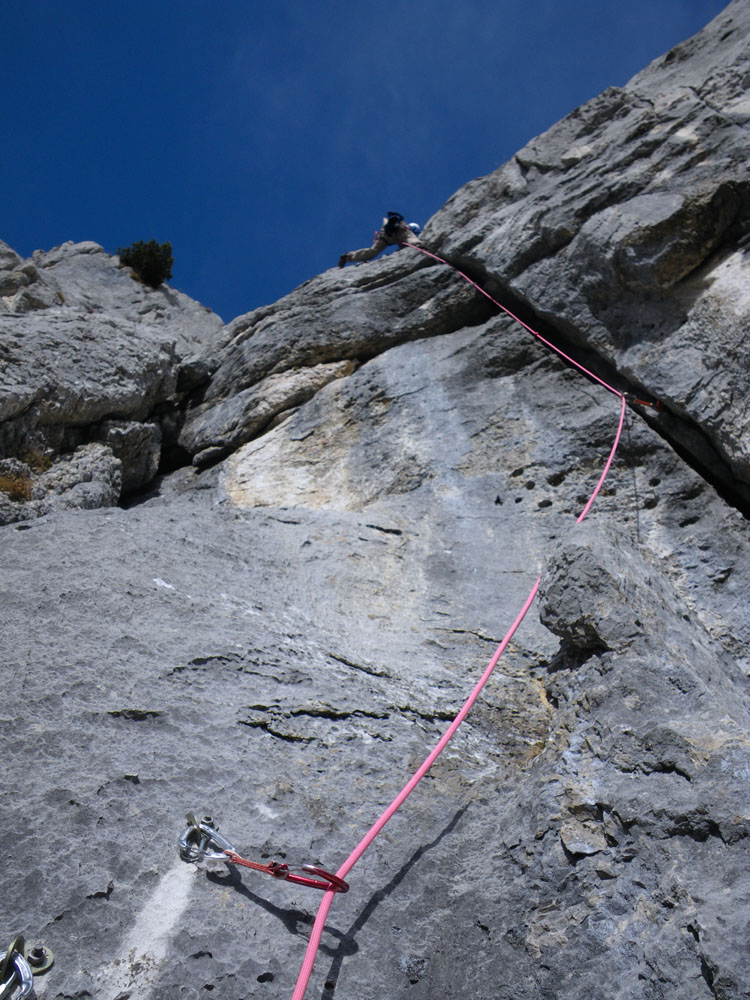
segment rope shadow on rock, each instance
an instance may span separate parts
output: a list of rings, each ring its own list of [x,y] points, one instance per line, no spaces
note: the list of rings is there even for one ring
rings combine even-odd
[[[443,839],[455,829],[468,808],[468,803],[456,812],[446,827],[430,843],[421,845],[394,875],[388,883],[373,894],[349,929],[342,934],[337,934],[341,939],[340,944],[332,955],[332,961],[324,981],[324,986],[321,994],[322,1000],[330,1000],[334,995],[344,958],[357,952],[359,947],[355,940],[356,936],[370,919],[380,904],[390,896],[423,856],[438,846]],[[321,948],[329,954],[330,950]]]
[[[245,886],[238,871],[232,868],[225,874],[211,872],[207,873],[207,879],[217,885],[232,889],[282,922],[289,935],[309,937],[309,933],[305,934],[305,927],[311,928],[314,922],[314,916],[306,910],[281,907],[254,893]],[[321,950],[330,955],[337,955],[343,949],[344,956],[357,950],[356,944],[350,952],[345,945],[346,935],[334,928],[326,925],[326,932],[341,941],[337,947],[321,945]]]

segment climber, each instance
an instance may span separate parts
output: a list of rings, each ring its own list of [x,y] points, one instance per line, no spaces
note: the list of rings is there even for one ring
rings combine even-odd
[[[421,246],[421,242],[418,238],[421,228],[417,223],[406,223],[400,213],[388,212],[381,229],[376,232],[374,241],[371,247],[342,254],[338,263],[339,268],[345,267],[345,263],[369,261],[376,257],[388,246],[404,243]]]

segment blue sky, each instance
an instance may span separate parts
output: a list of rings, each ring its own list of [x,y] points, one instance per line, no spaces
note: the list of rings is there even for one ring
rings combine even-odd
[[[725,6],[723,0],[376,0],[366,4],[351,0],[146,0],[4,0],[0,28],[0,178],[3,194],[0,237],[24,256],[69,240],[94,240],[112,252],[137,240],[171,241],[175,263],[171,284],[218,312],[225,320],[275,300],[311,276],[335,265],[341,252],[367,245],[385,210],[396,210],[423,224],[463,183],[496,169],[529,139],[608,86],[623,84],[650,61],[701,28]]]

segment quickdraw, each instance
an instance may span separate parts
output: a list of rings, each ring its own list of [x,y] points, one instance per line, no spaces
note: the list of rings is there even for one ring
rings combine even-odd
[[[317,866],[308,864],[291,867],[284,863],[274,861],[268,864],[251,861],[241,856],[231,841],[220,834],[212,817],[206,815],[200,822],[193,813],[187,813],[188,826],[178,838],[179,855],[185,862],[217,861],[239,865],[267,874],[274,878],[325,891],[344,893],[349,889],[349,884],[339,877]],[[295,874],[295,871],[309,873],[305,875]]]
[[[623,395],[627,403],[632,405],[634,404],[649,407],[659,412],[662,408],[662,403],[658,400],[649,401],[637,397],[631,393],[624,393]]]

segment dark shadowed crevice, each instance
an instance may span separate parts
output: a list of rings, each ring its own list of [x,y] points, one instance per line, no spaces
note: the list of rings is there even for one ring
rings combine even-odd
[[[662,401],[658,401],[661,407],[658,411],[635,404],[630,407],[657,434],[674,450],[676,454],[716,491],[726,503],[739,511],[745,518],[750,519],[750,485],[738,480],[728,461],[720,454],[700,425],[684,416],[671,411]],[[453,263],[481,288],[491,288],[492,297],[523,323],[594,374],[620,391],[650,401],[656,401],[647,386],[629,381],[612,365],[591,349],[576,342],[536,313],[527,303],[515,296],[475,264],[461,259]],[[558,356],[559,363],[596,385],[598,384],[575,366]],[[540,344],[541,349],[547,350],[544,344]]]

